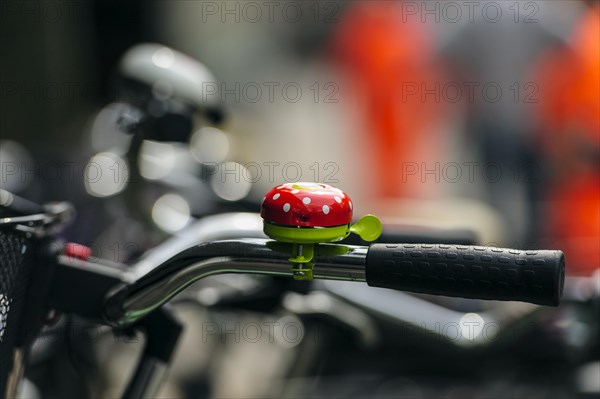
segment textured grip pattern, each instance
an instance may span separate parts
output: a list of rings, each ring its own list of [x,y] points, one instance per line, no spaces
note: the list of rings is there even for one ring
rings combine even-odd
[[[562,251],[537,250],[529,251],[490,247],[430,244],[374,244],[369,249],[366,261],[366,281],[371,286],[389,288],[419,293],[480,299],[495,300],[520,301],[553,306],[558,305],[564,283],[565,260]]]

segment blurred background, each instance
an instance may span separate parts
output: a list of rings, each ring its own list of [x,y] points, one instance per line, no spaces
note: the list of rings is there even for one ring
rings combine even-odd
[[[435,229],[471,232],[477,243],[526,249],[555,248],[565,251],[569,275],[577,282],[600,276],[600,5],[595,1],[272,1],[105,1],[5,1],[2,5],[0,152],[2,188],[38,202],[68,200],[75,204],[78,220],[65,231],[64,238],[91,246],[96,255],[118,262],[133,262],[148,249],[193,225],[197,219],[225,212],[257,212],[265,191],[283,182],[317,181],[335,185],[352,196],[356,214],[373,213],[381,217],[388,232],[406,234]],[[576,303],[549,312],[505,306],[494,317],[526,317],[529,329],[490,350],[422,341],[424,329],[407,332],[406,325],[422,326],[423,320],[395,320],[351,301],[342,288],[319,288],[329,297],[308,298],[307,289],[251,280],[207,282],[209,288],[225,286],[243,293],[277,287],[275,298],[247,310],[242,299],[215,308],[200,288],[179,306],[188,330],[163,395],[171,397],[360,397],[367,394],[398,397],[563,397],[597,395],[600,391],[597,335],[598,302],[580,285],[574,288]],[[39,358],[30,376],[32,395],[49,398],[62,392],[98,397],[116,396],[136,356],[137,343],[99,338],[74,360],[71,340],[53,354]],[[232,320],[254,322],[294,316],[308,332],[318,331],[320,339],[301,345],[204,340],[206,319],[220,326]],[[317,309],[298,317],[310,299],[369,321],[357,330],[378,331],[378,344],[357,344],[354,329],[339,321],[326,324]],[[456,312],[492,312],[483,304],[454,300],[430,305]],[[65,373],[82,377],[79,382],[54,380],[47,364],[66,364]],[[411,318],[424,309],[408,297],[395,297]],[[372,307],[388,300],[382,292]],[[486,368],[491,355],[499,362]]]

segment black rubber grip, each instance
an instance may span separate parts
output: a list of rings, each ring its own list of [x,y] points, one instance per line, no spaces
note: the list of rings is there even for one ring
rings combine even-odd
[[[554,250],[542,250],[524,251],[512,249],[489,247],[433,244],[372,244],[368,251],[366,261],[366,280],[369,286],[389,288],[412,292],[448,296],[490,300],[521,301],[544,305],[557,306],[563,290],[565,262],[563,252]]]

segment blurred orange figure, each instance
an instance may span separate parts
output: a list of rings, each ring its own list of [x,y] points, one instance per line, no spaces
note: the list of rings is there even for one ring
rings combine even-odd
[[[362,100],[361,109],[365,110],[366,125],[364,134],[368,137],[368,160],[361,167],[367,168],[374,181],[375,195],[380,198],[418,195],[423,186],[406,184],[402,177],[402,162],[423,162],[436,159],[436,140],[432,140],[427,131],[436,115],[435,86],[435,74],[432,67],[432,45],[429,35],[421,21],[403,11],[402,2],[354,2],[343,16],[328,52],[341,70],[347,74],[349,82],[340,93],[353,96]]]
[[[596,7],[588,11],[576,29],[570,49],[547,54],[539,65],[537,72],[540,83],[540,121],[542,125],[542,144],[551,164],[552,179],[547,199],[551,205],[544,212],[542,231],[554,244],[565,251],[569,272],[576,274],[588,274],[600,268],[600,8]]]

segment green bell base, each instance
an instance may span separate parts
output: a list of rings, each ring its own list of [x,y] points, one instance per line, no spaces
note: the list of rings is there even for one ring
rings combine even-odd
[[[269,237],[277,241],[298,244],[314,244],[326,242],[333,242],[343,240],[350,232],[350,225],[345,225],[330,227],[309,227],[305,228],[299,227],[287,227],[264,222],[263,227],[264,233]]]
[[[313,280],[313,268],[314,264],[310,263],[314,257],[316,244],[334,242],[342,240],[352,232],[359,235],[364,241],[373,241],[377,239],[381,233],[382,229],[381,223],[378,218],[372,215],[364,215],[357,223],[330,227],[292,227],[277,225],[264,221],[263,224],[263,230],[266,235],[277,242],[286,243],[280,245],[287,245],[292,244],[289,249],[291,256],[288,260],[293,264],[292,270],[294,279],[297,280],[309,281]],[[342,246],[339,250],[343,250]]]

